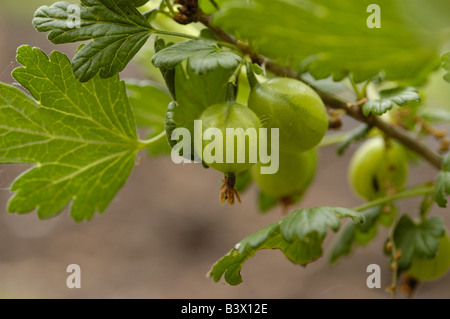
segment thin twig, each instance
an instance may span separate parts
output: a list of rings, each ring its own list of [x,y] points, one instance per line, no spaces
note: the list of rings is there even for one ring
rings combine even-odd
[[[396,223],[394,223],[394,225],[391,230],[389,238],[391,257],[390,267],[392,271],[392,282],[390,286],[385,289],[391,293],[394,300],[396,297],[398,278],[398,260],[400,257],[401,252],[396,248],[394,240],[394,232]]]

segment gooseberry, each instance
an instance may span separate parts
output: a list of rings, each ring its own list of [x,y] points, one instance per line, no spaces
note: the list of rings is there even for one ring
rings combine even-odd
[[[323,102],[316,92],[306,84],[298,80],[287,78],[275,78],[263,83],[259,83],[255,84],[250,93],[248,101],[248,107],[253,110],[260,119],[264,127],[269,128],[268,133],[270,138],[270,128],[279,128],[279,150],[285,152],[302,152],[312,148],[320,142],[328,129],[328,116]]]
[[[389,189],[397,191],[401,189],[405,186],[407,180],[409,169],[407,156],[401,145],[391,140],[389,147],[381,136],[376,136],[366,141],[356,150],[351,159],[349,166],[349,180],[352,187],[355,192],[362,197],[368,200],[372,200],[379,197],[387,195]]]

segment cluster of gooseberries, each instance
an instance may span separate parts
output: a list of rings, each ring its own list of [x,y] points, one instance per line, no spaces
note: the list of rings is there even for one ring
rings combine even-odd
[[[237,174],[246,170],[250,170],[252,178],[262,192],[285,203],[289,203],[291,198],[301,195],[313,180],[316,171],[317,157],[316,146],[322,139],[328,128],[328,116],[324,105],[317,93],[306,84],[298,80],[286,78],[274,78],[260,84],[255,78],[252,82],[247,106],[233,102],[217,104],[209,107],[201,114],[203,133],[209,128],[213,127],[217,128],[222,132],[225,146],[225,140],[235,136],[227,136],[227,128],[241,128],[245,130],[249,128],[267,128],[267,148],[278,153],[278,170],[272,174],[264,174],[260,167],[269,165],[258,161],[251,163],[247,155],[244,162],[226,163],[227,152],[224,148],[222,163],[205,161],[206,165],[224,173],[225,177],[224,184],[221,189],[221,200],[222,204],[226,201],[232,205],[235,195],[240,202],[238,193],[234,188],[234,184]],[[274,140],[278,145],[272,145],[273,141],[271,134],[272,129],[278,129],[279,139]],[[203,143],[201,147],[197,152],[203,152],[208,143]],[[245,143],[245,154],[248,154],[250,145]]]
[[[227,102],[213,105],[205,109],[199,118],[202,122],[202,135],[209,128],[217,128],[222,132],[224,146],[228,138],[236,138],[227,135],[227,128],[242,128],[241,134],[249,128],[267,128],[268,149],[278,152],[278,170],[272,174],[263,174],[261,168],[269,164],[258,161],[252,163],[248,157],[250,144],[236,145],[232,151],[234,157],[238,152],[237,147],[245,147],[246,160],[239,162],[227,162],[227,148],[223,148],[223,160],[219,162],[204,160],[205,165],[224,173],[224,182],[220,192],[220,200],[222,205],[226,202],[233,205],[235,196],[240,203],[239,195],[235,188],[236,176],[244,171],[248,171],[261,192],[277,200],[285,207],[300,198],[313,181],[317,165],[317,147],[327,131],[329,122],[325,106],[318,94],[308,85],[296,79],[284,78],[275,78],[259,83],[253,75],[249,76],[250,90],[247,105],[240,104],[231,99]],[[395,142],[378,135],[369,138],[355,151],[350,162],[348,176],[349,182],[354,192],[362,198],[371,201],[399,191],[405,187],[409,173],[408,158],[403,146]],[[435,257],[430,259],[414,258],[411,266],[407,271],[408,275],[417,280],[432,280],[444,275],[450,266],[450,240],[447,231],[445,235],[439,239],[440,247]],[[273,141],[270,134],[274,128],[280,133],[275,147],[271,148]],[[195,152],[201,153],[209,146],[204,139],[202,144],[196,146]]]

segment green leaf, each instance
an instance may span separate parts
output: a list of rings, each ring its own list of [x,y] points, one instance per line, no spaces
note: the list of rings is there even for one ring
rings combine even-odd
[[[218,40],[217,35],[216,37],[215,32],[208,28],[204,28],[200,30],[200,32],[199,37],[205,39],[214,40]]]
[[[438,175],[436,182],[435,190],[433,195],[434,199],[439,206],[440,207],[444,208],[447,206],[447,202],[446,195],[450,193],[450,154],[447,154],[443,160],[443,165],[441,171]]]
[[[42,6],[36,11],[33,21],[35,28],[41,32],[49,32],[48,39],[56,44],[68,43],[91,40],[77,52],[72,62],[72,66],[76,77],[83,82],[87,81],[95,76],[99,71],[102,78],[108,78],[122,71],[144,44],[154,30],[141,13],[137,10],[132,2],[124,0],[81,0],[82,5],[78,6],[67,2],[59,1],[50,6]],[[75,25],[79,21],[79,26]]]
[[[251,66],[254,73],[258,75],[262,75],[264,73],[264,69],[262,67],[255,63],[252,63]]]
[[[175,89],[175,69],[168,69],[164,67],[160,67],[159,70],[170,93],[173,99],[176,100]],[[154,52],[150,54],[153,56],[153,55],[161,50],[170,46],[174,44],[170,42],[166,43],[164,39],[158,38],[155,39],[154,48]],[[151,68],[158,70],[158,68],[155,68],[153,64],[149,64],[148,61],[147,56],[146,54],[145,58],[141,58],[147,63],[142,63],[146,66],[147,70]],[[147,52],[148,55],[151,52]]]
[[[278,204],[278,199],[265,193],[261,191],[259,191],[258,194],[258,210],[262,213],[264,213],[268,211],[274,207]]]
[[[139,7],[144,5],[150,0],[132,0],[132,2],[135,7]]]
[[[383,209],[378,221],[380,225],[387,227],[390,227],[394,222],[399,210],[398,211],[398,207],[392,204],[389,207],[389,209],[386,209],[386,207]]]
[[[376,236],[377,232],[377,225],[378,221],[382,214],[383,206],[377,206],[368,209],[360,213],[365,218],[365,222],[361,224],[355,224],[355,242],[360,245],[364,245],[368,243]]]
[[[352,252],[354,242],[355,232],[356,227],[355,223],[349,223],[341,232],[339,236],[333,245],[329,258],[329,263],[335,263],[340,257],[348,255]]]
[[[198,0],[198,4],[201,10],[206,14],[211,14],[217,11],[217,7],[220,7],[224,3],[231,0]]]
[[[127,179],[134,165],[136,154],[140,147],[137,137],[133,115],[126,96],[125,86],[117,76],[104,80],[97,77],[85,83],[77,81],[70,67],[70,62],[63,53],[53,52],[49,59],[41,50],[22,45],[18,50],[17,60],[24,66],[13,71],[13,77],[31,93],[34,100],[19,89],[0,83],[0,163],[18,163],[35,164],[32,168],[17,178],[11,186],[11,191],[15,192],[8,205],[8,212],[28,213],[36,208],[39,218],[48,218],[56,215],[71,201],[71,216],[77,221],[93,218],[95,211],[102,213]]]
[[[385,90],[381,90],[379,93],[382,100],[389,100],[398,105],[399,106],[404,106],[409,104],[409,102],[421,102],[421,97],[415,88],[411,87],[407,87],[403,88],[399,87],[397,88],[389,89]]]
[[[187,41],[180,42],[161,50],[154,55],[152,59],[153,64],[158,68],[163,67],[168,69],[172,69],[186,59],[188,63],[188,68],[192,70],[197,74],[204,74],[219,68],[229,69],[236,68],[242,60],[238,55],[229,51],[225,51],[218,47],[217,43],[215,41],[207,40],[189,40]]]
[[[217,282],[224,276],[225,281],[231,285],[237,285],[243,282],[240,272],[242,267],[245,262],[250,257],[259,249],[265,248],[269,249],[280,241],[279,224],[278,222],[269,225],[254,233],[246,238],[235,246],[232,250],[213,265],[212,269],[208,272],[207,276],[216,282]],[[254,249],[247,249],[249,251],[241,252],[241,248],[243,244]]]
[[[443,78],[445,81],[450,83],[450,72],[446,73],[443,77]]]
[[[436,33],[432,36],[447,36],[448,40],[448,34],[446,32],[449,25],[448,14],[450,11],[450,2],[446,0],[435,0],[427,1],[426,5],[424,5],[423,1],[418,0],[412,1],[408,1],[408,5],[404,5],[404,1],[400,0],[397,0],[397,5],[401,7],[403,18],[415,29],[425,29],[430,32],[419,32],[416,36],[426,36],[431,32]]]
[[[393,206],[389,211],[385,212],[383,206],[376,206],[361,212],[361,213],[365,218],[365,223],[361,224],[349,223],[342,231],[334,243],[329,258],[330,263],[335,263],[340,257],[348,255],[351,253],[355,244],[361,245],[365,245],[375,238],[379,224],[385,225],[385,220],[389,217],[392,221],[392,215],[396,215],[396,210]]]
[[[368,6],[374,2],[370,0],[353,1],[313,0],[298,1],[292,0],[262,0],[244,1],[238,0],[224,3],[214,15],[212,22],[214,26],[220,27],[251,44],[255,51],[295,70],[308,71],[316,78],[325,78],[332,75],[335,80],[340,80],[351,73],[356,82],[366,81],[381,72],[385,72],[387,80],[406,80],[413,86],[415,81],[420,82],[433,70],[439,67],[439,51],[442,44],[447,39],[442,31],[431,27],[426,22],[433,19],[432,15],[426,17],[422,25],[414,25],[405,20],[409,17],[404,14],[404,4],[401,0],[385,1],[380,2],[381,12],[381,28],[370,29],[367,24],[370,13],[366,13]],[[426,2],[415,0],[410,2],[420,3],[420,7],[432,6],[432,1]],[[443,23],[448,27],[448,20]]]
[[[442,67],[446,70],[449,71],[443,76],[444,80],[450,83],[450,51],[449,51],[445,53],[441,56]]]
[[[419,115],[424,119],[430,122],[438,123],[443,122],[450,122],[450,110],[442,109],[440,108],[424,107],[419,109]]]
[[[143,128],[147,130],[147,138],[153,138],[165,130],[165,118],[168,105],[172,100],[170,96],[166,92],[155,86],[148,81],[138,81],[128,80],[126,84],[129,102],[132,107],[138,127]],[[155,156],[157,155],[170,153],[170,148],[166,139],[164,139],[159,142],[152,145],[148,148],[149,154]]]
[[[439,247],[438,238],[442,237],[445,233],[445,228],[442,221],[439,217],[433,217],[417,224],[407,215],[402,215],[402,216],[396,226],[393,234],[395,247],[401,252],[401,256],[398,262],[398,270],[405,270],[410,267],[414,256],[427,259],[433,258],[436,254]]]
[[[340,218],[350,217],[356,222],[364,222],[364,217],[360,214],[345,208],[335,207],[317,207],[309,209],[302,209],[294,211],[280,221],[269,225],[247,237],[238,244],[225,256],[218,261],[212,268],[207,276],[218,282],[222,276],[231,285],[236,285],[242,283],[242,278],[240,274],[241,269],[246,260],[254,255],[258,250],[265,249],[280,249],[286,257],[294,263],[304,266],[322,256],[322,243],[326,236],[327,230],[330,227],[334,232],[340,228]]]
[[[209,106],[226,101],[227,83],[234,70],[222,68],[218,68],[206,74],[196,74],[191,68],[180,65],[176,67],[175,80],[176,101],[182,106],[186,113],[191,115],[190,120],[198,119],[197,115]]]
[[[337,153],[338,155],[342,155],[345,151],[353,142],[358,141],[363,139],[367,136],[371,129],[368,125],[364,124],[362,124],[351,130],[346,137],[344,141],[339,144],[337,148]]]
[[[403,88],[399,87],[393,89],[383,90],[379,92],[380,96],[380,100],[371,100],[367,102],[363,105],[362,110],[365,116],[367,116],[370,114],[377,115],[381,115],[392,109],[394,103],[400,106],[404,106],[411,102],[418,102],[422,99],[416,89],[411,87],[407,87]]]
[[[320,79],[315,79],[312,75],[308,73],[301,74],[301,80],[306,83],[322,92],[327,93],[333,95],[342,95],[344,96],[350,94],[354,94],[354,91],[349,89],[349,87],[343,82],[339,82],[333,81],[332,77]]]
[[[176,102],[172,103],[167,111],[166,118],[166,131],[169,143],[172,147],[179,141],[172,141],[170,137],[174,128],[185,128],[189,130],[192,137],[194,133],[194,120],[197,120],[206,108],[215,104],[225,102],[228,80],[233,73],[233,69],[227,69],[219,68],[205,74],[197,74],[187,66],[180,64],[175,67],[174,82],[174,89],[176,97]],[[191,154],[182,155],[187,158],[193,159],[194,153],[194,147],[192,146]]]

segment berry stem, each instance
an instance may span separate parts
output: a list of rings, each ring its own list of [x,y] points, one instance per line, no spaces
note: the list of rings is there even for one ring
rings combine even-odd
[[[139,143],[139,149],[142,149],[150,147],[155,144],[166,138],[166,133],[167,132],[163,131],[162,132],[155,136],[149,139],[145,140],[140,140]]]
[[[343,142],[347,139],[349,132],[338,132],[340,133],[329,134],[325,135],[317,147],[323,147],[332,145],[339,144]]]
[[[433,194],[434,190],[434,185],[427,184],[423,184],[412,188],[406,189],[400,192],[393,195],[382,197],[366,203],[357,207],[353,208],[353,210],[358,211],[363,211],[369,208],[392,202],[393,201],[406,198],[418,196],[423,195],[428,195]]]
[[[164,0],[165,4],[169,11],[171,16],[173,17],[177,14],[176,13],[170,1],[171,0]]]
[[[429,212],[434,203],[434,200],[431,194],[425,194],[420,206],[420,218],[423,223],[427,218]]]
[[[233,73],[230,77],[227,84],[226,101],[229,103],[234,103],[236,99],[237,89],[237,83],[240,72],[245,60],[243,58],[236,68]]]
[[[350,76],[348,77],[352,87],[356,95],[358,100],[362,100],[365,97],[362,92],[358,87],[354,81],[353,78],[353,76]]]
[[[247,62],[246,66],[247,72],[247,76],[249,84],[251,89],[254,89],[259,83],[253,70],[251,63]]]

